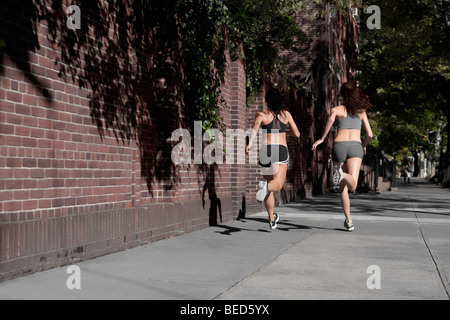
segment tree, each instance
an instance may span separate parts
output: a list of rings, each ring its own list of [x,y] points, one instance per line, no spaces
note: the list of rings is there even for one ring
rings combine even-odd
[[[406,147],[414,154],[420,150],[428,153],[430,157],[440,158],[435,144],[447,140],[446,152],[450,152],[449,138],[450,126],[445,124],[450,118],[450,66],[448,8],[448,1],[402,0],[373,0],[370,5],[378,5],[381,10],[381,28],[373,30],[361,27],[362,35],[360,66],[362,72],[360,81],[361,85],[370,95],[375,106],[377,123],[381,131],[380,145],[386,152],[393,154]]]

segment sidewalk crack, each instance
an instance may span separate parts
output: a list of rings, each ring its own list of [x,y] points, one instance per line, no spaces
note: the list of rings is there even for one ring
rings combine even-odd
[[[407,194],[409,202],[410,202],[412,210],[417,221],[418,228],[422,239],[433,262],[438,275],[440,280],[448,299],[450,300],[450,283],[446,276],[445,272],[441,266],[438,260],[436,255],[432,252],[431,245],[427,238],[423,232],[420,221],[419,217],[418,217],[413,204],[409,195],[410,194]]]

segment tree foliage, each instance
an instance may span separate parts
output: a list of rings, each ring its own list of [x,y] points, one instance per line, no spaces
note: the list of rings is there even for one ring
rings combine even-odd
[[[204,129],[220,126],[220,118],[218,110],[220,95],[220,82],[223,78],[225,67],[224,49],[229,49],[231,54],[232,58],[242,57],[246,65],[247,87],[248,98],[252,96],[260,87],[264,77],[272,77],[282,81],[288,81],[287,62],[281,57],[280,52],[286,50],[296,51],[299,47],[299,43],[307,39],[296,21],[296,15],[305,8],[308,3],[324,5],[332,5],[342,9],[349,8],[353,1],[347,0],[310,1],[285,0],[179,0],[177,6],[177,15],[180,20],[180,31],[185,54],[187,73],[190,77],[187,81],[187,104],[193,106],[192,116],[197,120],[202,120],[204,124]]]
[[[446,139],[443,128],[450,117],[450,97],[448,88],[450,84],[450,67],[448,5],[446,1],[402,0],[374,0],[370,4],[379,6],[381,10],[381,29],[370,30],[362,23],[361,27],[362,35],[360,66],[362,71],[361,85],[369,93],[376,108],[376,117],[380,133],[380,145],[387,153],[394,154],[406,147],[414,153],[420,150],[427,152],[429,157],[438,158],[436,143],[441,135],[441,142]],[[361,20],[363,23],[368,16],[363,16]],[[447,137],[450,128],[447,124]]]

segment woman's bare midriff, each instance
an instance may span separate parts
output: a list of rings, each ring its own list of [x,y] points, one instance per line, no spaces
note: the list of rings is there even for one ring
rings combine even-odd
[[[361,130],[353,129],[343,129],[339,130],[337,135],[335,139],[334,140],[335,142],[344,141],[356,141],[361,142],[361,136],[360,138],[361,132]]]
[[[285,133],[272,134],[268,133],[269,134],[264,135],[263,144],[279,144],[287,146],[286,135]]]

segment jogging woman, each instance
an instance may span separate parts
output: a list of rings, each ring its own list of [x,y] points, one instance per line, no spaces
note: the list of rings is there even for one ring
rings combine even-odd
[[[278,89],[273,88],[267,91],[265,99],[268,107],[267,109],[257,113],[252,127],[252,131],[246,151],[247,155],[249,155],[260,127],[261,126],[263,130],[263,140],[261,149],[259,151],[259,162],[264,180],[259,182],[256,198],[260,203],[264,201],[269,217],[269,224],[271,229],[276,229],[279,218],[278,214],[274,212],[275,202],[273,193],[281,190],[284,184],[286,176],[289,159],[289,154],[287,146],[286,135],[288,134],[295,137],[300,137],[300,133],[290,113],[283,110],[284,104],[284,97]]]
[[[366,152],[366,148],[373,136],[366,112],[371,106],[368,96],[359,88],[354,83],[346,82],[341,86],[342,105],[335,107],[331,110],[331,115],[327,122],[324,132],[321,138],[314,143],[312,150],[315,150],[319,144],[323,143],[331,128],[336,121],[338,132],[333,144],[332,150],[333,170],[333,184],[339,187],[341,200],[345,216],[344,226],[349,233],[355,229],[350,214],[350,201],[348,191],[354,192],[357,186],[360,169],[363,158]],[[365,141],[361,143],[361,129],[363,123],[367,134]],[[345,172],[341,169],[345,163]]]

